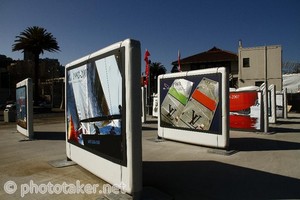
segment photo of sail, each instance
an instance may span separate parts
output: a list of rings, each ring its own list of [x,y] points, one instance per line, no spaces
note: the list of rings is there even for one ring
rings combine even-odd
[[[104,98],[104,95],[100,92],[104,90],[102,90],[101,85],[97,85],[96,72],[95,67],[91,64],[87,64],[82,66],[75,69],[69,71],[71,81],[77,110],[78,114],[79,120],[83,120],[100,116],[103,114],[103,109],[101,108],[101,104],[99,100],[99,96]]]
[[[97,71],[103,90],[104,96],[106,97],[108,108],[108,115],[119,115],[120,113],[120,107],[122,104],[122,93],[119,91],[122,91],[122,80],[121,73],[119,69],[115,55],[110,56],[96,61]],[[115,88],[112,91],[111,88]]]
[[[94,60],[91,60],[79,66],[72,68],[67,71],[67,85],[67,96],[68,104],[67,108],[68,118],[68,141],[86,148],[88,148],[99,153],[122,160],[122,134],[122,127],[121,123],[122,115],[122,102],[123,98],[122,89],[122,78],[119,64],[117,59],[117,55],[114,54],[109,56]]]

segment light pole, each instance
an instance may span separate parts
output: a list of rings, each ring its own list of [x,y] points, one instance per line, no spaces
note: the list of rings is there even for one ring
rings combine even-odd
[[[264,133],[268,133],[269,122],[268,119],[268,78],[267,71],[268,73],[267,66],[267,62],[268,64],[267,60],[268,56],[267,58],[267,46],[265,46],[264,49],[264,57],[265,61],[264,68],[265,73],[264,71],[265,90],[264,99],[263,98],[264,104]]]

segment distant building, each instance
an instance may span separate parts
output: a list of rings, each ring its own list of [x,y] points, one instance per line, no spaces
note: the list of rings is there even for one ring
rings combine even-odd
[[[239,60],[239,68],[238,83],[239,87],[250,86],[260,86],[265,80],[265,75],[267,75],[268,85],[272,84],[276,85],[276,90],[282,90],[282,49],[280,45],[264,46],[256,47],[244,48],[240,42],[238,50]]]
[[[219,67],[227,67],[230,74],[230,87],[235,87],[237,83],[238,77],[238,55],[235,53],[228,51],[223,50],[216,47],[212,47],[214,48],[208,50],[208,51],[203,52],[181,59],[180,60],[181,70],[184,71],[188,71],[193,70],[210,68]],[[178,66],[178,61],[174,61],[173,63],[172,61],[173,68]]]
[[[16,91],[16,84],[22,80],[29,78],[35,79],[34,74],[34,57],[32,53],[25,51],[24,54],[24,60],[14,60],[5,56],[6,55],[0,55],[0,105],[1,107],[6,104],[7,101],[15,101]],[[47,58],[43,59],[39,59],[39,93],[42,98],[46,99],[52,103],[52,107],[58,107],[62,104],[64,84],[64,67],[62,67],[57,59],[52,59]]]
[[[52,94],[53,93],[53,89],[51,88],[53,85],[49,83],[49,80],[53,80],[63,76],[63,67],[61,67],[59,61],[56,59],[51,59],[45,58],[47,59],[40,59],[39,62],[39,93],[43,96],[48,95],[48,96]],[[27,59],[25,60],[19,60],[13,63],[7,67],[9,76],[10,78],[9,83],[9,87],[11,92],[9,97],[11,100],[15,99],[15,87],[18,82],[27,78],[32,78],[33,80],[35,79],[34,74],[34,61],[31,59]],[[45,83],[47,80],[47,84]]]
[[[13,59],[10,58],[5,56],[6,55],[0,55],[0,105],[6,104],[5,103],[10,95],[10,89],[9,85],[10,79],[9,73],[7,67],[12,63],[14,62]]]

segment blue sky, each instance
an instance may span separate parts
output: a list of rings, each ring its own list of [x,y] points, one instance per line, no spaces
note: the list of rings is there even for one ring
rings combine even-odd
[[[34,0],[1,0],[0,13],[0,53],[14,59],[22,59],[24,55],[20,52],[12,52],[11,50],[16,36],[30,26],[40,26],[52,33],[57,40],[61,50],[57,53],[46,53],[40,57],[56,58],[63,65],[116,42],[129,38],[141,41],[142,58],[146,48],[150,51],[152,62],[161,62],[170,72],[171,62],[177,60],[177,53],[179,49],[182,58],[208,50],[214,46],[219,48],[237,53],[238,42],[241,38],[244,47],[250,47],[268,45],[282,45],[283,51],[283,61],[293,61],[300,62],[300,0],[247,0],[243,1],[237,0],[184,0],[163,1],[159,0],[146,1],[136,0],[119,1],[89,0],[62,0],[56,1]],[[142,72],[146,65],[141,61]]]

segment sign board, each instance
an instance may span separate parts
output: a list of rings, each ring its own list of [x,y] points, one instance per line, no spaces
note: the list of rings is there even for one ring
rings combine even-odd
[[[284,103],[283,98],[283,93],[279,92],[277,92],[276,95],[276,116],[279,118],[284,118],[284,114],[283,109],[284,111],[283,101]]]
[[[30,138],[33,138],[34,133],[33,130],[33,108],[32,79],[28,78],[22,81],[17,83],[16,86],[16,111],[17,131]]]
[[[158,122],[158,136],[164,138],[183,142],[220,148],[225,148],[229,146],[228,113],[228,75],[226,68],[220,67],[222,68],[216,68],[183,72],[161,75],[158,78],[158,103],[159,107]]]
[[[140,193],[142,189],[141,148],[141,122],[141,107],[135,105],[140,105],[141,94],[140,90],[140,64],[141,60],[140,45],[138,41],[127,39],[107,47],[89,55],[70,63],[66,67],[66,128],[67,132],[66,143],[66,149],[67,157],[106,181],[130,194],[134,195]]]
[[[250,131],[248,130],[257,131],[262,131],[263,122],[262,111],[262,92],[254,90],[244,90],[240,91],[234,91],[230,92],[229,96],[230,104],[229,108],[230,112],[230,128],[232,129],[236,129]]]
[[[277,91],[276,94],[276,114],[278,118],[287,118],[287,112],[288,114],[287,107],[287,89],[285,88],[281,91]]]
[[[158,117],[158,112],[159,108],[158,103],[158,97],[156,93],[154,96],[153,94],[153,100],[152,113],[152,117]]]
[[[273,84],[272,83],[269,87],[268,92],[268,117],[269,123],[276,123],[277,119],[276,112],[276,86]]]

